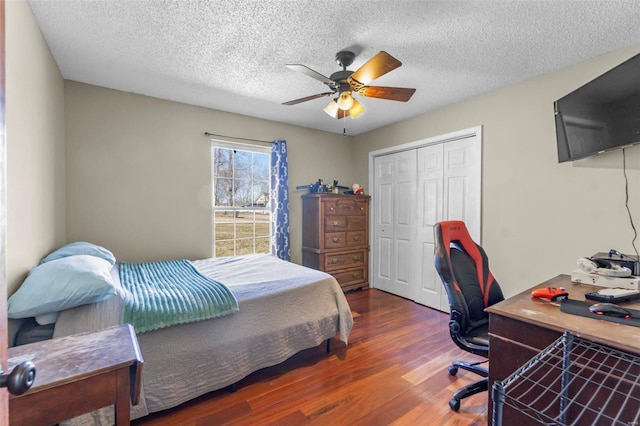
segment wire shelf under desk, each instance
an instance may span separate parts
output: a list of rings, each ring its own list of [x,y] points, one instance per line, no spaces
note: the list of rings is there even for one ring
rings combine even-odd
[[[502,425],[502,411],[505,406],[511,407],[544,425],[609,425],[640,426],[640,357],[580,338],[567,332],[561,337],[542,351],[504,380],[493,382],[493,425]]]

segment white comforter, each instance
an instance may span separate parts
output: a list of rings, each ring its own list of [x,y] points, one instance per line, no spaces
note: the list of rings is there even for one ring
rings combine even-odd
[[[337,281],[330,275],[266,255],[253,255],[227,258],[198,260],[192,262],[200,272],[228,286],[238,300],[239,312],[226,317],[166,328],[137,335],[144,360],[143,375],[143,391],[140,404],[132,408],[132,419],[175,406],[211,391],[216,390],[237,382],[252,372],[280,363],[301,350],[316,346],[337,334],[346,343],[353,324],[350,308]],[[56,325],[54,337],[99,329],[119,323],[123,298],[119,295],[103,302],[79,307],[61,313]],[[113,422],[112,408],[77,418],[68,424],[102,424]],[[120,285],[116,266],[112,272],[115,282]]]

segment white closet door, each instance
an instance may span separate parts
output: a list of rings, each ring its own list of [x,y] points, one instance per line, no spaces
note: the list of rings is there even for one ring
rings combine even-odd
[[[371,284],[375,287],[414,300],[419,303],[444,311],[449,309],[446,293],[434,265],[434,243],[433,226],[441,220],[464,220],[475,242],[480,242],[481,196],[481,128],[473,128],[398,147],[404,151],[392,153],[383,152],[370,154],[372,173],[369,177],[375,192],[373,198]]]
[[[416,150],[410,150],[375,158],[374,164],[375,172],[375,188],[374,193],[376,210],[374,214],[374,236],[373,241],[376,248],[373,261],[373,274],[372,279],[374,287],[408,298],[413,299],[414,289],[412,285],[413,245],[413,232],[415,212],[416,168]]]
[[[480,144],[478,138],[474,136],[425,147],[418,149],[417,191],[416,250],[419,257],[416,268],[417,275],[414,301],[444,311],[448,311],[449,305],[441,280],[435,269],[434,262],[434,243],[433,226],[438,222],[444,220],[464,220],[473,239],[480,242],[480,207],[481,185]]]
[[[443,217],[447,220],[464,220],[472,239],[479,243],[481,230],[481,213],[480,209],[481,201],[481,146],[477,136],[444,143],[444,204]]]
[[[433,226],[443,218],[443,186],[444,175],[443,166],[444,144],[437,144],[417,149],[417,190],[416,251],[418,258],[415,269],[416,275],[416,284],[415,301],[421,304],[440,309],[443,290],[443,286],[434,266],[434,239]]]

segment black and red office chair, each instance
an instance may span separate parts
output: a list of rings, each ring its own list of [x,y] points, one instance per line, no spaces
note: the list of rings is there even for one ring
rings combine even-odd
[[[434,225],[435,247],[435,267],[442,280],[448,297],[450,308],[449,332],[457,346],[468,352],[488,358],[489,349],[488,334],[488,315],[484,309],[504,299],[501,289],[489,269],[488,258],[483,248],[472,240],[463,221],[443,221]],[[454,361],[448,368],[449,373],[455,376],[460,368],[480,375],[483,379],[457,390],[449,402],[450,409],[459,411],[461,400],[472,395],[488,390],[488,369],[480,365],[487,361],[472,363],[461,361]]]

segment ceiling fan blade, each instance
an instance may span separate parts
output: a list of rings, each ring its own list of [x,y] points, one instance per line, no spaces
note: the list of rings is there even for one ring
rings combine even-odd
[[[327,77],[309,68],[304,65],[298,64],[287,64],[286,67],[292,70],[303,73],[324,83],[331,85],[335,84],[335,82]]]
[[[361,95],[368,97],[384,99],[405,102],[407,102],[415,92],[417,90],[413,88],[385,87],[381,86],[364,86],[357,91]]]
[[[381,51],[370,59],[349,77],[349,84],[353,80],[361,85],[365,85],[385,74],[401,66],[402,63],[384,51]]]
[[[325,92],[323,93],[322,93],[306,97],[297,99],[282,103],[282,105],[293,105],[319,98],[329,96],[335,93],[336,92]]]

